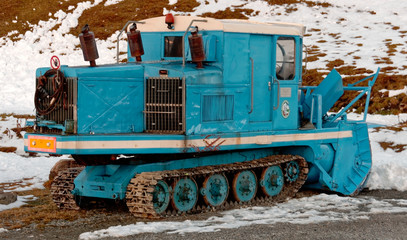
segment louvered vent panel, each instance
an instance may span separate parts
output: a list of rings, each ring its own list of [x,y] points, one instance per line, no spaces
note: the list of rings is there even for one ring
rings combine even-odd
[[[233,120],[234,99],[234,95],[205,95],[203,98],[203,107],[202,118],[203,122],[218,121],[222,121]]]

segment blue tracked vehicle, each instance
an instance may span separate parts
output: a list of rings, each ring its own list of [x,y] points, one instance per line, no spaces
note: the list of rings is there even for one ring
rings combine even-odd
[[[128,22],[120,33],[126,31],[128,38],[128,63],[119,63],[119,47],[116,64],[96,66],[98,55],[93,33],[85,25],[80,37],[85,60],[90,62],[90,66],[69,67],[65,65],[58,69],[41,68],[37,70],[35,101],[37,116],[33,124],[36,132],[25,134],[25,151],[30,152],[68,154],[85,167],[68,169],[55,178],[51,190],[55,203],[62,209],[75,209],[92,199],[124,200],[132,214],[139,217],[158,217],[179,213],[199,212],[203,209],[224,209],[235,204],[254,204],[266,201],[278,202],[292,196],[302,187],[331,191],[346,195],[357,194],[363,186],[371,169],[371,152],[366,121],[367,107],[371,89],[378,76],[378,72],[352,85],[344,86],[340,75],[333,69],[318,87],[302,86],[302,57],[304,26],[290,23],[259,23],[244,21],[167,15],[138,22]],[[359,99],[367,94],[364,119],[358,122],[347,120],[346,111]],[[339,113],[326,114],[345,91],[356,91],[360,94]],[[360,82],[365,82],[364,86],[355,86]]]

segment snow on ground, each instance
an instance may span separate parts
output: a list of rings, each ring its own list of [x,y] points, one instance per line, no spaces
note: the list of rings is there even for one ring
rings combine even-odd
[[[407,70],[401,66],[405,61],[405,55],[401,52],[407,50],[407,46],[405,42],[405,36],[402,32],[407,30],[403,23],[407,21],[407,2],[395,0],[386,0],[386,7],[383,7],[383,1],[377,0],[366,1],[334,0],[312,1],[332,4],[328,8],[317,5],[310,7],[305,3],[290,5],[293,11],[287,11],[287,5],[271,6],[265,1],[227,0],[196,0],[201,4],[194,11],[188,14],[197,15],[209,12],[216,12],[227,8],[234,9],[254,9],[253,14],[248,16],[250,20],[262,22],[296,22],[304,24],[307,28],[307,33],[312,35],[304,38],[304,44],[310,46],[316,45],[320,48],[320,52],[328,54],[314,62],[308,62],[308,69],[325,68],[326,62],[341,58],[347,64],[376,71],[377,67],[384,67],[388,66],[399,68],[397,72],[407,75]],[[393,56],[389,56],[387,44],[398,44],[397,51]],[[375,59],[388,58],[394,63],[376,65]]]
[[[287,6],[270,6],[266,1],[230,0],[197,0],[201,4],[190,13],[173,12],[177,14],[185,14],[198,15],[207,12],[215,12],[230,7],[232,10],[236,8],[253,9],[253,14],[249,16],[250,20],[263,22],[282,21],[303,23],[308,29],[307,33],[312,35],[304,37],[304,43],[310,46],[315,45],[319,47],[321,53],[328,53],[317,61],[308,63],[308,69],[320,68],[325,69],[326,62],[338,59],[344,60],[345,64],[375,70],[379,67],[397,67],[400,74],[407,74],[407,69],[402,69],[401,63],[406,62],[404,53],[407,49],[403,31],[407,30],[402,24],[406,20],[407,2],[403,1],[391,0],[386,1],[386,7],[382,7],[384,2],[379,0],[365,1],[335,0],[314,2],[329,2],[332,6],[326,7],[318,6],[308,7],[305,3],[290,5],[295,11],[287,12]],[[21,40],[13,42],[6,36],[0,38],[0,86],[0,113],[33,113],[33,102],[35,69],[39,67],[48,67],[50,58],[54,55],[58,55],[63,65],[87,65],[83,58],[79,45],[79,37],[68,34],[69,28],[77,26],[79,18],[83,11],[104,2],[101,0],[83,2],[71,7],[68,12],[59,11],[50,17],[49,21],[42,21],[36,25],[32,25],[33,30],[25,33],[20,33]],[[107,41],[97,40],[100,59],[96,60],[98,64],[114,63],[116,55],[116,41],[117,31]],[[376,64],[374,59],[380,59],[388,56],[393,63],[389,64],[384,63]],[[393,56],[389,56],[387,44],[398,44]],[[109,0],[104,3],[108,5],[117,3],[121,0]],[[120,49],[126,49],[125,41],[120,41]],[[171,4],[177,3],[173,0]]]
[[[379,143],[382,142],[392,142],[396,145],[401,144],[407,144],[407,128],[404,128],[404,131],[397,132],[385,129],[378,132],[372,130],[369,132],[369,136],[371,143],[371,147],[373,154],[373,164],[370,176],[366,186],[370,189],[395,189],[401,191],[407,191],[407,156],[406,151],[398,152],[390,148],[383,150]]]
[[[308,63],[308,69],[324,68],[328,60],[343,59],[345,64],[374,70],[378,67],[396,67],[399,74],[407,74],[407,69],[403,69],[400,63],[405,62],[405,55],[401,53],[407,51],[405,40],[406,35],[401,32],[407,30],[402,23],[407,21],[407,1],[387,0],[385,8],[380,0],[364,1],[336,0],[320,1],[332,4],[328,8],[319,6],[308,7],[304,4],[290,5],[297,9],[287,14],[286,6],[269,6],[265,1],[229,0],[198,0],[200,4],[191,15],[197,15],[206,12],[214,12],[228,8],[234,9],[238,7],[253,9],[255,14],[249,16],[251,20],[264,22],[277,21],[300,22],[307,26],[309,35],[304,40],[305,44],[319,46],[320,52],[328,54],[318,61]],[[105,2],[101,0],[83,2],[69,8],[68,12],[58,11],[47,20],[33,26],[33,30],[20,34],[21,40],[13,42],[6,36],[0,38],[0,113],[13,113],[33,114],[33,101],[35,68],[49,66],[49,60],[52,55],[59,55],[62,65],[87,65],[78,46],[79,42],[78,37],[68,34],[69,28],[77,26],[79,17],[84,10]],[[124,236],[147,232],[156,232],[183,233],[194,231],[205,232],[254,224],[270,224],[280,222],[300,223],[299,219],[303,222],[316,222],[334,220],[345,220],[366,219],[370,213],[385,212],[407,212],[407,200],[386,200],[378,201],[371,198],[352,198],[321,194],[313,197],[292,200],[277,206],[265,208],[260,207],[224,212],[221,217],[213,217],[203,221],[167,222],[139,223],[134,225],[113,227],[96,232],[81,234],[82,239],[91,239],[106,236]],[[17,153],[0,153],[0,183],[21,182],[33,185],[25,188],[23,183],[16,190],[40,187],[48,178],[49,169],[62,157],[48,157],[42,156],[30,158],[23,156],[22,141],[17,139],[14,133],[4,134],[5,130],[13,128],[17,120],[9,116],[5,121],[0,121],[0,146],[17,146]],[[407,157],[405,153],[398,153],[391,149],[383,150],[378,143],[384,141],[403,144],[407,143],[407,129],[403,132],[395,132],[390,130],[370,131],[370,136],[373,154],[373,165],[372,172],[366,186],[372,189],[396,189],[402,191],[407,191]],[[96,61],[99,64],[115,62],[117,32],[105,41],[97,40],[100,58]],[[407,114],[396,116],[381,116],[369,115],[367,121],[377,124],[392,125],[407,120]],[[15,205],[0,205],[0,211],[28,201],[29,197],[20,197]],[[395,64],[376,64],[375,60],[387,57]],[[392,57],[387,52],[388,44],[398,44]],[[403,89],[389,92],[393,96],[407,91]],[[104,5],[115,4],[121,0],[108,0]],[[126,41],[120,41],[120,49],[126,48]],[[360,115],[350,114],[349,118],[360,119]],[[170,0],[170,4],[175,4],[177,0]],[[358,209],[367,203],[367,208]]]
[[[383,89],[379,91],[382,92],[389,92],[389,97],[398,96],[396,95],[403,94],[401,93],[407,94],[407,86],[405,86],[404,89],[394,90],[389,90]]]
[[[403,113],[405,114],[393,115],[376,115],[368,114],[367,117],[366,121],[369,123],[380,125],[389,126],[397,125],[398,124],[407,121],[407,114]],[[354,113],[347,113],[347,118],[351,120],[361,120],[363,119],[363,115]]]
[[[18,139],[15,132],[11,129],[18,127],[16,126],[24,127],[26,123],[26,121],[27,120],[14,118],[15,117],[11,116],[4,118],[5,119],[0,118],[0,146],[3,147],[14,147],[18,148],[16,153],[22,155],[24,154],[24,143],[22,139]],[[24,134],[24,132],[21,133]]]
[[[43,183],[48,180],[49,174],[51,169],[56,162],[65,157],[47,157],[49,156],[31,157],[27,158],[27,157],[18,155],[14,153],[6,153],[0,152],[0,183],[8,183],[5,187],[5,191],[11,189],[14,191],[19,191],[28,190],[36,188],[44,188]],[[13,188],[18,187],[15,189]]]
[[[26,202],[35,200],[37,198],[32,195],[27,195],[25,196],[19,196],[17,197],[17,201],[9,204],[7,205],[0,204],[0,211],[4,211],[5,210],[14,208],[18,208],[26,204]],[[0,233],[2,232],[2,228],[0,228]]]
[[[356,198],[333,195],[320,194],[315,196],[298,199],[293,199],[287,202],[271,207],[252,207],[222,212],[220,217],[214,216],[205,220],[195,221],[188,220],[181,222],[137,222],[139,223],[123,226],[115,226],[105,229],[92,232],[85,232],[80,235],[79,239],[97,239],[107,237],[122,237],[144,233],[160,233],[165,232],[171,234],[183,234],[193,232],[212,232],[219,231],[223,229],[230,229],[259,224],[271,224],[282,223],[303,224],[316,223],[328,221],[347,221],[365,219],[369,219],[369,214],[382,213],[403,213],[407,212],[407,200],[402,199],[398,200],[392,199],[378,200],[368,197]]]
[[[78,23],[78,19],[85,10],[101,3],[103,0],[81,2],[67,13],[60,10],[56,13],[47,21],[42,21],[37,25],[33,25],[33,30],[25,33],[20,33],[21,40],[14,42],[6,37],[0,37],[0,82],[1,86],[0,91],[0,113],[11,113],[34,114],[34,104],[33,104],[35,85],[35,70],[40,67],[50,67],[50,58],[54,55],[59,56],[62,65],[89,65],[84,60],[81,49],[76,46],[80,46],[79,38],[68,33],[72,27],[76,27]],[[117,37],[118,32],[106,41],[98,41],[97,44],[100,58],[95,61],[99,64],[115,63],[116,51],[116,43],[112,43]],[[120,41],[121,49],[125,49],[126,45],[125,41]]]

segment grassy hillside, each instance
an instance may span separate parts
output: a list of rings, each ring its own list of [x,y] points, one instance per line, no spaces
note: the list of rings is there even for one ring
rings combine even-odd
[[[106,0],[100,0],[101,3],[89,9],[85,10],[79,18],[77,26],[70,29],[70,34],[77,36],[80,32],[81,27],[85,24],[89,24],[96,37],[102,40],[106,39],[123,26],[127,20],[139,20],[152,17],[161,16],[164,8],[170,11],[183,12],[187,14],[193,13],[195,8],[201,4],[194,0],[177,1],[174,5],[165,0],[156,0],[144,1],[124,0],[116,4],[105,6]],[[43,0],[26,1],[22,4],[14,0],[3,0],[0,16],[0,36],[9,37],[15,41],[19,39],[19,34],[31,30],[32,26],[47,20],[60,10],[69,14],[81,0],[63,0],[59,1]],[[369,109],[370,113],[390,114],[407,113],[407,95],[403,93],[390,98],[388,92],[379,92],[380,88],[390,90],[403,89],[407,84],[407,76],[399,74],[395,69],[407,69],[407,65],[399,63],[393,63],[389,57],[375,57],[375,64],[385,63],[396,66],[383,68],[373,91],[371,105]],[[317,85],[329,69],[336,68],[341,75],[350,76],[355,75],[359,77],[345,77],[345,83],[350,83],[360,79],[361,74],[371,74],[373,71],[358,67],[354,62],[362,57],[352,52],[347,53],[352,54],[355,61],[346,63],[341,59],[321,63],[321,67],[317,69],[308,69],[304,75],[304,85]],[[206,12],[198,15],[205,17],[246,19],[255,16],[260,13],[243,5],[230,7],[216,12]],[[300,3],[312,8],[328,9],[333,7],[331,3],[296,0],[266,0],[270,6],[283,6],[287,15],[298,11],[297,4]],[[330,53],[324,52],[319,48],[319,44],[324,44],[327,40],[321,40],[313,43],[308,49],[307,62],[318,62],[323,57]],[[390,57],[397,51],[397,47],[401,44],[395,44],[390,37],[385,44],[387,49],[383,49]],[[334,39],[331,44],[347,44],[346,40],[342,40],[340,33],[323,33],[329,35]],[[356,93],[346,93],[338,104],[336,104],[336,110],[344,106]],[[321,33],[321,29],[312,28],[307,31],[306,37]],[[396,26],[389,26],[404,36],[407,32]],[[363,99],[355,104],[356,111],[361,112]],[[345,16],[337,21],[347,21]],[[376,15],[375,11],[369,11],[370,15]],[[407,54],[403,49],[400,54]],[[363,43],[359,47],[363,49]],[[325,14],[322,9],[321,15]],[[372,57],[376,53],[372,52]]]

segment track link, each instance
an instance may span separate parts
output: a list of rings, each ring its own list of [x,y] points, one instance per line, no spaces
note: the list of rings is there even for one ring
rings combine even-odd
[[[74,188],[74,180],[85,167],[79,167],[77,168],[71,168],[61,171],[54,179],[51,184],[51,192],[52,198],[57,207],[61,209],[68,210],[78,210],[81,208],[77,204],[75,200],[74,195],[71,193]]]
[[[253,200],[244,203],[231,200],[226,201],[225,203],[217,207],[209,206],[204,203],[200,202],[191,210],[185,213],[197,213],[211,211],[224,210],[244,206],[256,205],[264,203],[276,203],[284,201],[288,198],[293,197],[305,182],[308,174],[308,165],[304,158],[299,156],[287,155],[275,155],[247,162],[221,165],[219,166],[211,166],[177,170],[152,172],[147,172],[136,175],[130,182],[127,188],[126,197],[126,203],[131,213],[135,216],[141,218],[159,218],[178,215],[184,213],[169,209],[159,215],[154,209],[153,204],[153,196],[154,188],[158,181],[162,180],[168,183],[182,178],[189,177],[196,179],[202,179],[211,174],[222,173],[230,175],[243,170],[252,170],[256,171],[270,166],[279,165],[283,165],[291,161],[297,161],[299,165],[300,171],[299,175],[296,181],[292,182],[288,181],[284,181],[284,186],[282,190],[277,196],[271,197],[267,197],[259,193],[256,196]],[[199,188],[202,184],[198,183]]]

